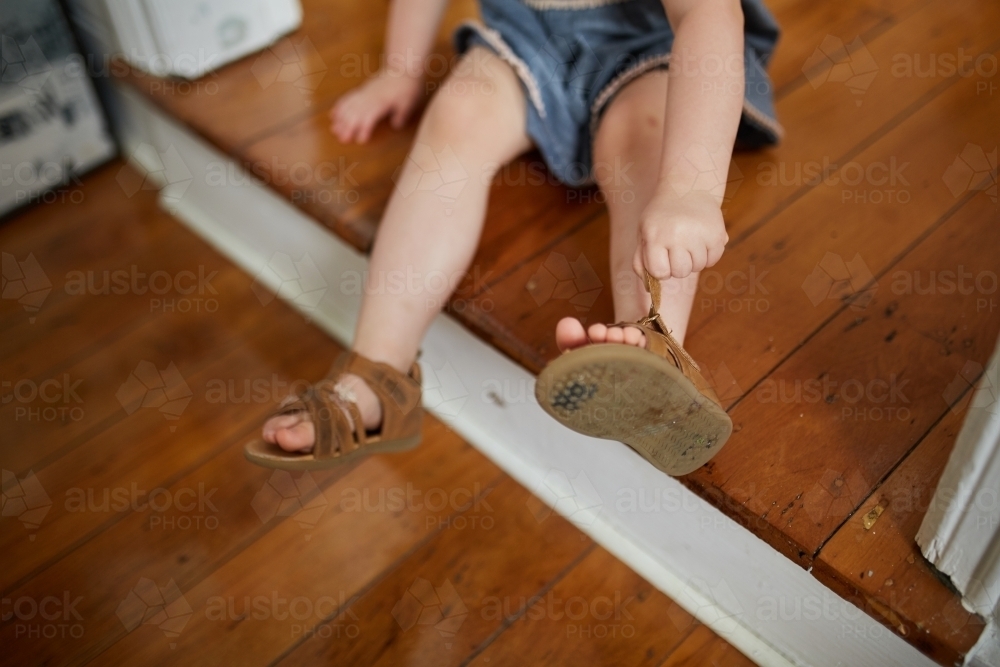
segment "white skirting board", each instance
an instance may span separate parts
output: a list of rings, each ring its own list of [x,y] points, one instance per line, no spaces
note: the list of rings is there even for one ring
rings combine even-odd
[[[592,439],[567,430],[548,417],[533,399],[534,376],[443,314],[433,323],[422,349],[426,407],[536,495],[758,664],[837,666],[873,665],[928,666],[936,664],[778,552],[619,443]],[[113,115],[127,155],[154,171],[160,168],[161,200],[166,208],[245,270],[273,290],[278,289],[338,341],[349,343],[360,298],[348,283],[365,270],[367,259],[267,188],[247,177],[232,178],[222,185],[206,181],[206,172],[223,164],[238,174],[240,168],[124,86],[119,86]],[[279,283],[282,264],[296,267],[305,289],[303,296]],[[549,510],[540,504],[532,509],[541,521]]]

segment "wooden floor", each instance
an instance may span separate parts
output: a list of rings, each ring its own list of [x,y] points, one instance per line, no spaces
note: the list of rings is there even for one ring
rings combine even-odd
[[[152,190],[127,197],[118,181],[131,175],[118,161],[88,176],[59,203],[31,208],[0,225],[6,290],[12,256],[23,270],[25,291],[38,297],[31,312],[5,290],[0,311],[0,354],[3,491],[1,664],[6,665],[266,665],[515,665],[532,664],[753,665],[750,661],[531,495],[435,418],[426,417],[421,448],[319,474],[274,474],[244,462],[240,449],[293,381],[320,379],[340,349],[326,335],[280,301],[262,303],[247,277],[157,207]]]
[[[996,147],[1000,140],[1000,78],[994,70],[1000,48],[1000,6],[992,0],[847,0],[838,3],[768,0],[784,31],[772,64],[777,113],[787,133],[780,147],[735,156],[725,207],[731,242],[719,265],[703,276],[688,338],[688,350],[708,370],[737,427],[732,440],[710,464],[683,479],[686,485],[941,664],[953,664],[973,645],[983,628],[922,558],[912,540],[962,422],[968,400],[1000,333],[1000,299],[994,283],[1000,268],[1000,210],[997,203]],[[227,67],[194,84],[180,86],[145,76],[128,78],[147,97],[356,247],[366,251],[414,131],[379,129],[369,147],[341,146],[326,130],[329,104],[378,66],[386,3],[305,0],[305,26],[270,50]],[[482,246],[450,310],[461,323],[536,373],[555,353],[551,331],[559,318],[571,314],[602,322],[612,317],[606,212],[593,191],[576,191],[519,177],[537,155],[518,160],[494,186]],[[44,338],[30,327],[10,330],[17,378],[46,378],[51,354],[72,355],[74,373],[92,373],[97,387],[121,382],[141,359],[182,359],[205,379],[247,378],[247,351],[193,313],[171,313],[174,331],[146,320],[122,324],[133,300],[145,308],[146,297],[99,298]],[[137,416],[119,422],[119,403],[109,399],[48,438],[37,439],[34,425],[14,422],[12,442],[32,444],[11,451],[10,471],[57,465],[67,481],[83,469],[110,481],[123,464],[120,440],[137,438]],[[126,267],[142,254],[125,230],[89,230],[43,242],[55,258],[103,270],[114,256]],[[302,369],[315,368],[312,346],[285,349],[283,324],[246,307],[246,299],[220,302],[228,323],[254,332],[253,352],[273,354]],[[195,484],[172,467],[201,463],[206,454],[163,435],[142,441],[128,460],[147,475],[166,469],[173,484]],[[193,241],[153,226],[139,240],[174,270],[190,267]],[[26,584],[44,561],[64,555],[68,543],[40,532],[11,580]],[[595,274],[602,284],[594,302],[581,304],[545,288],[556,278],[583,285]],[[129,326],[121,344],[133,356],[117,363],[91,356],[97,342]],[[69,535],[90,544],[103,522],[126,523],[118,514],[88,514]],[[187,410],[214,434],[234,427],[220,412],[193,401]],[[472,1],[451,4],[437,50],[450,55],[446,32],[475,9]],[[241,585],[232,574],[196,589],[204,599]],[[205,554],[175,549],[186,571],[206,572]],[[232,289],[248,280],[232,269],[221,269],[214,282]],[[70,297],[54,289],[38,317],[47,317]],[[239,411],[239,428],[248,429],[266,406]],[[246,536],[216,546],[236,558]],[[182,590],[194,590],[196,575],[177,575]],[[589,269],[562,276],[568,261]],[[78,446],[93,441],[97,457]],[[120,432],[103,438],[104,426]]]
[[[836,3],[770,0],[784,35],[771,65],[777,110],[787,134],[779,147],[735,156],[725,208],[731,243],[719,265],[704,275],[691,324],[687,349],[707,368],[736,425],[736,434],[715,461],[683,479],[686,485],[943,665],[959,660],[979,636],[983,622],[963,611],[955,596],[923,560],[912,539],[957,433],[969,396],[1000,332],[999,298],[989,279],[1000,271],[995,151],[1000,135],[1000,79],[993,70],[1000,47],[1000,5],[990,0],[848,0]],[[379,129],[369,147],[341,146],[327,132],[326,110],[340,94],[361,82],[381,52],[385,5],[307,0],[305,26],[263,56],[229,66],[191,89],[179,90],[147,77],[132,80],[148,97],[228,155],[234,156],[292,202],[362,250],[367,249],[392,185],[391,175],[404,158],[414,132]],[[606,212],[594,193],[532,183],[521,176],[537,155],[517,161],[494,186],[481,251],[450,310],[466,326],[533,372],[556,354],[551,333],[558,319],[569,314],[607,322],[612,317]],[[547,287],[555,277],[581,285],[596,274],[602,287],[592,304],[558,297]],[[454,23],[476,12],[472,1],[452,3],[437,49],[450,55],[447,36]],[[277,82],[282,67],[299,67],[300,80]],[[959,271],[969,272],[963,290],[948,289]],[[864,516],[873,509],[879,517],[875,529],[864,528]],[[592,268],[571,275],[566,262]],[[287,176],[300,163],[299,179]]]

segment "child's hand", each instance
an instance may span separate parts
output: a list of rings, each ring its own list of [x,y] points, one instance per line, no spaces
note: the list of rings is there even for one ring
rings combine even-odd
[[[664,280],[672,277],[680,279],[716,264],[723,254],[728,238],[720,208],[719,198],[706,192],[695,192],[682,196],[672,193],[654,196],[642,214],[640,222],[640,236],[633,263],[636,272],[641,278],[644,267],[655,279]]]
[[[348,92],[338,99],[330,112],[331,132],[343,143],[357,142],[366,143],[379,121],[388,116],[392,127],[397,129],[402,127],[421,98],[421,79],[406,75],[379,74],[361,86]]]

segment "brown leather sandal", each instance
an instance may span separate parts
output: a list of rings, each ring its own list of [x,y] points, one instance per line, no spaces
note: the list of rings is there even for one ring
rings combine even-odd
[[[659,315],[660,283],[645,273],[646,287],[653,299],[649,314],[636,323],[618,323],[610,326],[639,328],[645,335],[645,348],[616,343],[592,344],[566,352],[547,365],[537,379],[535,395],[544,410],[567,427],[586,435],[619,441],[629,445],[656,467],[670,475],[684,475],[702,466],[720,450],[732,433],[732,422],[695,362],[670,334]]]
[[[352,352],[343,352],[326,378],[288,398],[269,418],[280,415],[308,412],[315,428],[316,441],[312,451],[305,453],[288,452],[261,439],[248,443],[244,449],[245,457],[252,463],[266,467],[290,470],[309,470],[335,467],[371,454],[402,451],[414,448],[420,443],[423,411],[421,404],[421,377],[419,365],[415,362],[406,376],[390,366],[370,360]],[[382,424],[377,434],[366,432],[354,397],[335,385],[344,373],[354,374],[365,380],[381,402],[383,414]],[[350,421],[344,413],[345,408],[350,416]]]

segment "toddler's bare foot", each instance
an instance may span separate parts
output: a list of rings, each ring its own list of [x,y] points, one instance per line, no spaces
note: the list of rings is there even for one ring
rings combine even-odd
[[[625,327],[609,326],[599,323],[590,325],[586,330],[577,318],[567,317],[559,321],[556,328],[556,340],[558,348],[562,351],[570,350],[592,343],[619,343],[641,347],[645,346],[645,336],[642,331],[634,327]]]
[[[263,427],[263,440],[276,445],[287,451],[294,452],[305,452],[311,450],[315,441],[315,430],[307,411],[295,414],[275,416],[268,420]],[[362,379],[352,374],[346,374],[337,382],[337,387],[354,395],[365,429],[372,432],[380,427],[382,420],[382,407],[376,395]],[[352,424],[351,416],[345,409],[344,413]]]

